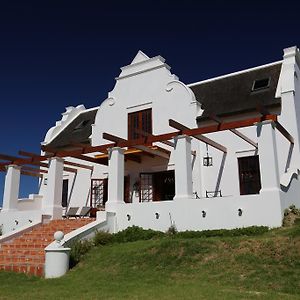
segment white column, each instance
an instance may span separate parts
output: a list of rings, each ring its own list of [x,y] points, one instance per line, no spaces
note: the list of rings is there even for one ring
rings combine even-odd
[[[258,146],[260,167],[261,181],[262,188],[260,193],[265,192],[279,191],[280,185],[279,172],[278,163],[277,148],[274,123],[271,121],[266,121],[257,124]]]
[[[3,199],[3,206],[2,211],[9,210],[13,210],[17,209],[17,207],[19,192],[20,181],[21,167],[16,165],[10,165],[7,167],[7,171],[5,179],[5,183]]]
[[[118,146],[113,148],[109,149],[109,164],[108,171],[109,169],[108,182],[108,200],[106,204],[106,210],[111,212],[115,211],[115,205],[124,203],[124,150]]]
[[[183,135],[175,137],[175,141],[174,157],[175,167],[175,195],[174,200],[192,198],[192,179],[191,146],[191,141],[192,139],[188,136]]]
[[[61,204],[62,198],[63,173],[63,159],[58,157],[54,157],[49,160],[49,165],[47,181],[47,189],[45,197],[43,201],[43,205],[44,213],[47,214],[52,215],[52,219],[60,219],[62,216],[62,208]]]

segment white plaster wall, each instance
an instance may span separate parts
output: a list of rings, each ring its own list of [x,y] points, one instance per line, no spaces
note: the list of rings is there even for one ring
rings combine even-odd
[[[29,197],[30,198],[26,198],[18,199],[17,208],[17,210],[22,211],[28,211],[41,210],[43,198],[43,196],[34,194],[30,194]]]
[[[172,118],[190,127],[196,127],[196,122],[195,118],[198,107],[195,101],[192,91],[185,85],[176,79],[177,77],[171,74],[168,67],[160,58],[156,58],[157,68],[151,70],[153,60],[141,62],[144,71],[138,74],[132,73],[131,76],[118,78],[114,89],[109,93],[109,97],[100,105],[93,128],[92,141],[92,145],[100,145],[110,142],[102,138],[102,133],[107,132],[119,136],[123,138],[127,138],[127,117],[128,113],[145,109],[152,108],[153,133],[158,134],[169,132],[171,131],[167,121]],[[134,66],[127,66],[134,69]]]
[[[270,197],[265,197],[261,195],[250,195],[238,197],[229,197],[205,199],[192,199],[180,201],[168,201],[148,203],[130,204],[118,205],[116,214],[117,232],[133,225],[142,227],[146,229],[151,228],[156,230],[165,231],[174,223],[178,231],[191,230],[222,229],[228,229],[258,225],[263,225],[271,227],[277,227],[281,226],[282,216],[279,193],[274,192]],[[242,209],[242,216],[238,216],[238,209]],[[202,211],[206,211],[206,216],[202,217]],[[156,213],[159,213],[159,219],[156,219]],[[127,219],[129,214],[130,220]]]
[[[2,226],[3,234],[5,234],[31,224],[32,223],[38,222],[42,220],[42,211],[40,210],[30,210],[22,211],[12,210],[10,211],[1,211],[0,214],[0,226]]]

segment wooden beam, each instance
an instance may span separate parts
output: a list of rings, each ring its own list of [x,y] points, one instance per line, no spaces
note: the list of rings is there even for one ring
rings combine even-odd
[[[163,152],[163,151],[151,149],[152,148],[144,145],[137,145],[133,148],[139,149],[145,152],[146,153],[150,154],[164,158],[169,159],[169,154]],[[114,142],[117,146],[121,143],[123,143],[128,142],[128,141],[124,139],[107,133],[103,133],[103,138]]]
[[[290,133],[277,121],[274,122],[277,130],[292,144],[294,144],[294,139]]]
[[[127,141],[121,142],[117,145],[120,147],[135,147],[138,145],[142,145],[169,140],[180,134],[183,134],[191,136],[227,130],[240,128],[244,127],[253,126],[255,123],[260,122],[267,120],[277,121],[277,115],[268,114],[262,116],[228,122],[224,122],[220,124],[197,128],[187,130],[183,130],[181,133],[177,131],[153,136],[154,135],[149,136],[145,138]],[[100,152],[106,151],[107,149],[115,146],[115,143],[106,144],[97,146],[90,146],[85,149],[81,149],[72,151],[59,151],[55,150],[55,153],[51,153],[51,155],[45,155],[44,160],[50,157],[56,156],[63,157],[74,157],[74,155],[80,155],[85,153]],[[19,164],[25,164],[29,161],[31,163],[30,159],[23,159],[16,162]],[[42,150],[46,151],[51,152],[47,146],[42,146]],[[44,159],[38,159],[41,161]]]
[[[66,161],[64,159],[64,165],[74,166],[77,167],[86,169],[93,170],[93,166],[90,166],[82,164]],[[21,155],[25,156],[34,157],[41,157],[43,156],[33,153],[20,150],[18,153]]]
[[[231,130],[231,132],[245,141],[256,148],[258,148],[258,144],[236,129],[229,129],[230,132]],[[223,123],[222,122],[222,120],[218,117],[214,115],[210,115],[210,118],[215,121],[219,124]]]
[[[191,135],[195,138],[225,153],[227,153],[227,148],[220,144],[214,141],[203,135],[199,134],[200,135]],[[185,130],[189,130],[191,129],[182,124],[174,120],[170,119],[169,122],[169,126],[173,127],[173,128],[177,129],[181,132]]]
[[[42,174],[33,172],[21,171],[21,174],[24,175],[35,177],[37,177],[41,178],[44,176]]]
[[[42,173],[48,173],[48,171],[43,169],[29,167],[27,166],[23,166],[22,165],[21,170],[33,172]]]
[[[146,137],[152,136],[152,134],[151,134],[139,129],[135,129],[135,132],[142,135]],[[161,141],[159,142],[167,145],[173,148],[175,147],[175,144],[173,142],[169,141]],[[155,136],[154,134],[153,136]]]

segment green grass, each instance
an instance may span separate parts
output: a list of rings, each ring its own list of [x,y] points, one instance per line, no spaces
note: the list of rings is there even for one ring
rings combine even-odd
[[[0,299],[68,299],[72,298],[83,299],[210,299],[300,299],[300,223],[293,227],[277,229],[256,236],[206,237],[170,236],[147,240],[123,243],[116,243],[93,248],[75,268],[62,278],[49,280],[6,272],[0,272]]]

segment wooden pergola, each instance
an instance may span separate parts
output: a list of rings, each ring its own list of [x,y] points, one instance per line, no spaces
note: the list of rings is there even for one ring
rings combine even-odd
[[[157,135],[141,132],[139,132],[140,138],[133,140],[129,140],[107,133],[103,133],[103,138],[111,142],[97,146],[91,146],[86,144],[70,143],[72,150],[68,150],[53,148],[46,145],[40,147],[46,153],[42,155],[24,151],[19,151],[20,157],[0,154],[0,160],[5,161],[0,163],[0,171],[5,171],[7,166],[12,164],[22,166],[21,174],[39,177],[43,176],[42,174],[47,173],[48,167],[47,160],[53,157],[60,157],[65,158],[64,165],[64,172],[76,173],[77,169],[71,167],[83,168],[93,170],[93,167],[89,165],[75,162],[71,162],[66,159],[69,157],[92,163],[108,165],[108,149],[115,147],[127,148],[125,151],[125,159],[133,161],[137,163],[141,163],[141,154],[153,157],[160,157],[164,159],[169,159],[170,151],[153,144],[158,142],[173,148],[174,144],[171,140],[180,135],[187,135],[207,144],[225,153],[227,152],[227,148],[205,136],[206,134],[228,130],[257,149],[257,143],[252,140],[239,131],[238,128],[248,127],[267,120],[273,121],[277,129],[290,143],[294,144],[294,139],[282,125],[277,121],[277,115],[268,113],[264,111],[260,111],[260,115],[256,117],[248,118],[235,121],[227,121],[213,115],[209,118],[215,122],[215,124],[207,126],[195,128],[190,128],[174,120],[169,119],[169,126],[175,129],[175,131]]]

